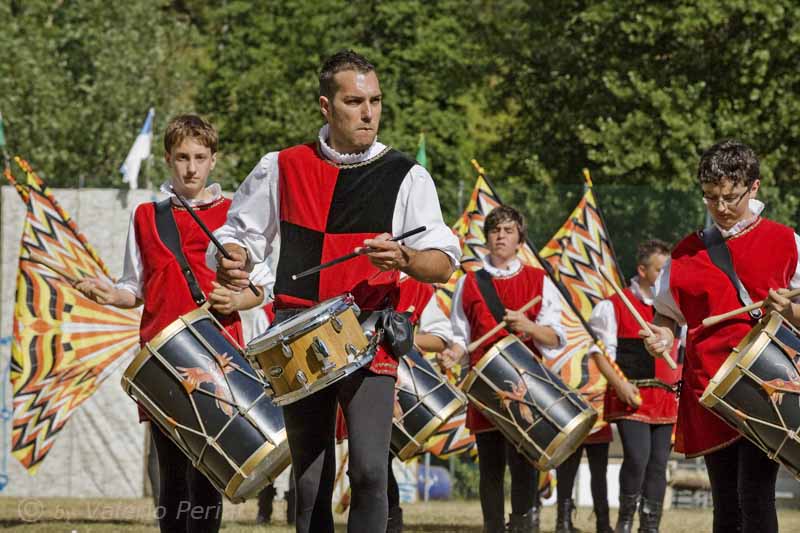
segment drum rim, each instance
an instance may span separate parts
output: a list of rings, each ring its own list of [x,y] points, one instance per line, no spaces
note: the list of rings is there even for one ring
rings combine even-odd
[[[298,401],[314,394],[340,380],[367,366],[373,359],[375,354],[375,350],[369,350],[368,353],[357,360],[346,365],[338,369],[333,373],[318,379],[306,388],[302,388],[290,391],[279,396],[272,396],[272,402],[277,406],[282,407]]]
[[[555,451],[562,446],[564,442],[577,427],[585,423],[586,419],[594,417],[589,428],[590,432],[600,414],[587,402],[588,409],[583,411],[563,428],[558,436],[556,436],[536,463],[536,467],[542,470],[548,470],[557,467],[573,453],[583,442],[589,433],[580,440],[576,439],[575,444],[569,452],[565,454],[561,460],[556,462],[554,459],[556,457]],[[542,461],[546,457],[548,461]]]
[[[428,439],[458,411],[462,407],[466,405],[466,401],[462,400],[461,396],[456,396],[449,404],[438,413],[419,431],[412,437],[410,442],[403,447],[399,452],[395,454],[398,459],[405,461],[411,458],[424,448],[424,446]],[[415,445],[415,441],[421,443],[419,447]],[[393,419],[393,426],[399,424]],[[438,420],[439,424],[435,424]]]
[[[291,456],[289,452],[288,440],[286,438],[286,431],[284,427],[276,436],[283,436],[283,440],[277,445],[268,440],[245,461],[237,472],[232,477],[224,489],[224,493],[228,499],[234,503],[238,503],[246,500],[241,496],[237,495],[237,491],[241,485],[274,450],[281,454],[281,460],[276,460],[276,464],[286,463],[280,470],[279,475],[291,462]],[[288,461],[283,456],[288,456]],[[268,481],[273,482],[274,478]]]
[[[351,308],[357,318],[360,313],[360,309],[354,302],[353,298],[349,293],[344,295],[336,296],[309,308],[305,309],[285,322],[274,326],[251,341],[245,349],[245,354],[249,356],[269,350],[285,340],[289,340],[303,335],[315,329],[335,316],[339,316]],[[327,306],[324,311],[315,316],[309,322],[299,322],[292,326],[290,322],[308,313],[312,310],[323,306]]]
[[[779,313],[774,311],[770,313],[768,321],[757,324],[740,342],[713,376],[700,398],[700,403],[711,410],[719,401],[720,397],[724,397],[736,384],[742,376],[739,366],[749,368],[756,359],[771,341],[768,334],[775,334],[779,328],[785,321]]]
[[[477,378],[478,372],[484,369],[506,346],[515,342],[519,342],[524,345],[519,338],[512,334],[493,344],[490,348],[474,365],[470,365],[470,371],[459,387],[466,395]],[[531,352],[536,357],[535,353]]]
[[[173,337],[192,324],[206,318],[213,320],[214,318],[208,310],[204,307],[200,307],[180,316],[168,325],[149,341],[147,341],[134,358],[125,371],[123,375],[123,387],[125,387],[125,379],[132,381],[147,361],[153,356],[152,352],[157,351]]]

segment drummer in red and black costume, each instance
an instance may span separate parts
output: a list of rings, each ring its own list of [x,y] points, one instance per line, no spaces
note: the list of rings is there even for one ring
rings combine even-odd
[[[622,381],[608,363],[602,360],[599,346],[591,347],[589,354],[597,356],[598,366],[617,387],[608,387],[605,398],[604,417],[608,422],[616,422],[622,440],[624,456],[620,474],[620,505],[615,532],[630,533],[633,527],[634,515],[639,504],[640,532],[653,533],[658,531],[666,485],[666,469],[678,404],[676,388],[681,369],[672,370],[662,358],[656,359],[647,352],[639,335],[640,327],[618,294],[595,305],[589,320],[590,327],[605,346],[607,355],[614,360],[630,382]],[[639,244],[637,251],[637,274],[624,291],[627,298],[646,321],[651,322],[653,318],[653,286],[669,256],[670,251],[667,244],[658,240],[647,240]]]
[[[517,258],[517,252],[525,241],[526,229],[524,218],[517,210],[509,206],[501,206],[494,209],[485,219],[484,227],[489,252],[484,261],[483,271],[489,274],[500,301],[506,310],[504,320],[510,325],[468,355],[466,349],[471,340],[478,339],[497,324],[479,288],[476,273],[470,272],[458,280],[452,301],[451,318],[454,335],[454,345],[439,355],[441,365],[448,369],[457,363],[475,365],[494,343],[514,332],[538,355],[554,357],[560,347],[565,344],[565,335],[560,320],[562,311],[559,291],[542,270],[525,265]],[[501,533],[505,530],[503,477],[507,463],[511,474],[511,493],[512,513],[510,519],[511,531],[515,533],[539,532],[538,472],[473,404],[469,404],[466,425],[476,437],[479,460],[480,484],[479,490],[484,523],[484,533]],[[524,313],[515,311],[537,296],[541,296],[543,300]]]
[[[273,237],[281,237],[274,293],[277,325],[300,310],[349,291],[365,314],[390,307],[400,271],[423,282],[444,282],[449,278],[461,254],[457,239],[443,221],[435,186],[429,173],[407,156],[377,141],[382,95],[375,69],[362,55],[346,50],[326,60],[320,72],[320,110],[326,121],[317,141],[266,154],[236,192],[227,222],[216,235],[235,258],[219,261],[218,279],[231,287],[243,287],[250,261],[264,261],[272,252]],[[392,423],[394,391],[398,360],[381,347],[369,366],[305,398],[283,407],[296,485],[297,532],[329,533],[334,531],[331,505],[335,474],[334,432],[337,404],[341,404],[349,431],[349,471],[352,499],[348,531],[383,532],[387,524],[387,460]],[[363,256],[294,281],[292,275],[366,246],[368,250]],[[390,241],[391,235],[398,235],[424,225],[428,230],[401,243]],[[216,250],[209,249],[207,263],[217,266]]]
[[[141,204],[135,208],[128,231],[122,278],[113,287],[96,278],[85,279],[75,287],[97,303],[124,308],[143,307],[140,329],[140,344],[144,345],[180,316],[197,309],[198,305],[194,300],[177,259],[160,238],[155,221],[155,202]],[[212,295],[215,272],[205,265],[205,252],[210,240],[190,215],[174,197],[170,185],[193,206],[195,212],[211,230],[217,229],[225,220],[231,201],[222,196],[219,184],[206,186],[209,175],[216,163],[218,136],[213,126],[196,115],[183,115],[173,118],[167,126],[164,138],[165,160],[172,174],[171,181],[161,186],[161,191],[173,199],[170,205],[180,238],[181,248],[201,290],[215,309],[226,306],[218,304]],[[164,433],[152,425],[152,437],[157,450],[160,484],[158,519],[162,532],[211,532],[219,530],[222,514],[221,495],[208,480]],[[215,313],[220,322],[238,343],[242,343],[242,330],[238,313]],[[270,274],[264,263],[254,269],[250,278],[255,285],[263,285]],[[140,409],[140,420],[146,420],[146,415]]]
[[[676,246],[657,283],[653,335],[643,336],[647,350],[656,355],[672,348],[675,324],[687,324],[688,332],[674,448],[690,457],[703,456],[709,473],[714,504],[714,532],[770,533],[779,531],[775,504],[775,488],[778,465],[762,451],[712,412],[698,402],[710,380],[742,339],[756,325],[756,320],[745,313],[707,328],[702,326],[702,319],[742,307],[732,282],[711,260],[699,235],[694,232]],[[751,148],[736,140],[726,140],[715,145],[703,154],[698,168],[698,179],[705,203],[730,252],[735,271],[754,302],[769,297],[768,308],[781,308],[790,317],[795,307],[770,289],[800,287],[800,273],[798,269],[798,237],[792,229],[759,216],[765,205],[755,199],[760,185],[759,161]]]

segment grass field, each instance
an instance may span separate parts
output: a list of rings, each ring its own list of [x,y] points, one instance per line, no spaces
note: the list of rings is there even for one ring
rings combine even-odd
[[[0,528],[6,531],[33,533],[91,533],[95,532],[154,533],[158,531],[153,518],[153,508],[150,500],[76,499],[40,499],[0,498]],[[478,501],[465,501],[408,504],[404,506],[406,533],[481,532],[481,516]],[[268,526],[255,526],[256,504],[252,501],[239,505],[226,504],[223,519],[223,532],[291,533],[295,530],[285,524],[285,502],[276,502],[275,523]],[[681,532],[700,533],[711,530],[711,510],[673,510],[667,511],[662,522],[661,533],[677,533]],[[780,531],[791,532],[800,531],[800,511],[779,510]],[[576,514],[575,524],[584,532],[594,532],[594,519],[589,508],[580,508]],[[555,517],[555,508],[545,507],[542,518],[542,532],[553,532]],[[345,532],[346,515],[336,515],[337,531]]]

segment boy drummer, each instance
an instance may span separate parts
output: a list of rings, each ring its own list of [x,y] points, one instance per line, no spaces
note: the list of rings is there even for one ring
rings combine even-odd
[[[170,191],[170,185],[192,205],[196,213],[211,230],[223,225],[231,201],[222,196],[220,187],[216,184],[207,187],[207,180],[216,163],[218,134],[212,125],[196,115],[182,115],[171,119],[164,136],[165,160],[171,172],[171,180],[160,188],[173,199],[170,205],[180,239],[181,249],[203,294],[208,295],[222,325],[241,344],[242,330],[238,314],[229,310],[226,303],[211,297],[215,273],[205,265],[205,252],[210,240]],[[129,228],[122,277],[114,287],[96,278],[86,278],[75,287],[97,303],[124,308],[132,308],[144,304],[140,329],[140,342],[142,346],[180,316],[196,309],[197,305],[177,259],[161,240],[155,221],[156,203],[143,203],[134,210]],[[152,433],[158,456],[160,484],[158,519],[163,533],[188,532],[213,532],[219,530],[222,513],[221,495],[209,481],[162,431],[154,429]],[[268,272],[262,265],[254,269],[251,279],[257,285],[264,285]]]
[[[773,533],[779,531],[775,504],[775,488],[778,465],[756,446],[698,402],[712,378],[732,351],[756,323],[756,317],[744,313],[710,327],[701,326],[704,318],[742,307],[738,292],[730,278],[712,261],[700,233],[692,233],[676,246],[657,283],[653,335],[640,331],[650,354],[659,354],[671,350],[676,324],[688,324],[687,345],[678,415],[675,448],[689,457],[703,456],[709,473],[714,505],[714,532]],[[726,140],[716,144],[704,153],[699,163],[698,178],[703,197],[714,224],[703,232],[713,249],[712,236],[722,240],[729,250],[733,269],[752,301],[768,298],[766,308],[779,310],[794,324],[800,324],[799,308],[771,289],[800,287],[798,267],[798,237],[792,229],[759,216],[765,205],[756,199],[760,184],[759,162],[752,148],[736,140]]]
[[[521,213],[509,206],[501,206],[493,210],[486,218],[484,226],[489,251],[479,275],[491,280],[491,285],[505,310],[504,319],[509,326],[472,352],[467,354],[466,347],[471,340],[479,338],[498,323],[485,300],[479,287],[478,275],[471,272],[459,279],[454,293],[451,313],[454,335],[454,345],[437,356],[441,365],[448,369],[457,363],[476,364],[492,344],[513,332],[522,338],[535,353],[547,356],[550,350],[563,346],[566,337],[560,324],[561,310],[560,294],[543,270],[522,264],[517,257],[517,252],[524,242],[526,231],[525,222]],[[538,472],[471,403],[468,408],[467,427],[476,435],[480,472],[480,497],[484,523],[484,533],[501,533],[505,531],[504,512],[503,480],[506,462],[511,472],[511,497],[512,509],[510,528],[511,533],[533,533],[539,531]],[[537,295],[542,295],[542,301],[523,314],[516,311]]]

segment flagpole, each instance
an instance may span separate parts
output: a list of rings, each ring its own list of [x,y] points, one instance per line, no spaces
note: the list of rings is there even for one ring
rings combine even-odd
[[[584,168],[583,173],[585,179],[584,194],[588,188],[593,193],[595,200],[595,208],[605,229],[609,228],[608,227],[603,214],[598,197],[593,188],[593,183],[588,169]],[[622,270],[619,264],[612,240],[609,234],[608,242],[615,267],[620,274],[621,280],[623,287],[628,286]]]

